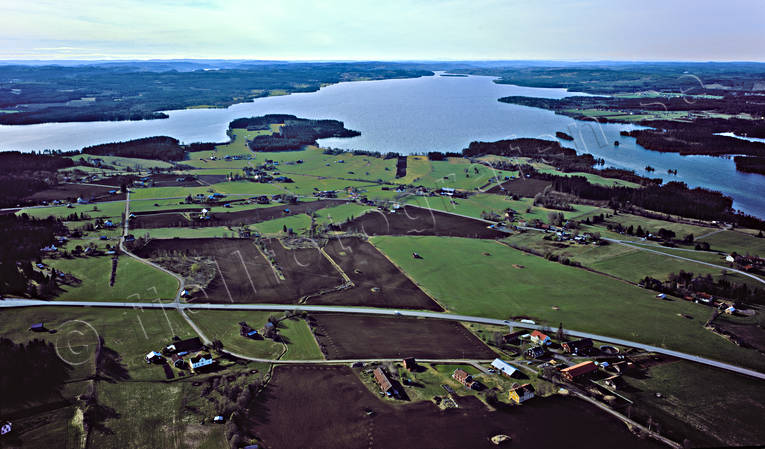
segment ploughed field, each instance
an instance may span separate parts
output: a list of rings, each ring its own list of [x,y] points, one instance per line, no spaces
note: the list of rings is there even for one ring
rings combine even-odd
[[[474,396],[454,397],[459,407],[442,411],[430,402],[392,404],[393,400],[383,399],[368,390],[348,366],[276,366],[273,379],[259,396],[248,417],[251,431],[261,439],[266,447],[291,448],[439,448],[496,448],[489,438],[498,434],[506,434],[512,438],[511,446],[516,448],[579,447],[640,448],[663,448],[653,441],[637,439],[616,419],[580,400],[562,397],[529,400],[522,406],[491,411]]]
[[[116,194],[108,194],[112,190],[119,190],[119,187],[112,187],[96,185],[76,184],[60,184],[32,194],[24,199],[28,201],[52,201],[54,200],[75,202],[79,197],[93,202],[119,200],[125,200],[126,195],[122,193]]]
[[[359,238],[330,239],[324,250],[341,268],[354,284],[353,288],[329,293],[309,299],[308,304],[347,305],[361,305],[373,307],[427,309],[425,310],[443,311],[441,307],[427,295],[371,244]]]
[[[387,358],[415,357],[429,359],[493,359],[496,354],[458,322],[430,319],[422,319],[399,316],[388,317],[382,316],[321,313],[310,314],[309,321],[321,349],[328,359]]]
[[[304,202],[292,205],[280,205],[272,207],[259,208],[230,212],[216,212],[211,214],[211,218],[204,220],[190,219],[181,213],[169,214],[164,212],[141,215],[131,221],[131,228],[152,228],[205,226],[238,226],[244,224],[253,224],[293,215],[305,214],[325,208],[345,204],[344,200],[322,200],[318,201]],[[201,212],[201,208],[191,208],[189,212],[192,218]]]
[[[476,220],[433,210],[406,205],[395,212],[391,213],[376,210],[365,214],[340,226],[340,230],[363,233],[369,235],[426,235],[449,236],[492,239],[505,237],[504,233],[487,227],[487,224]]]
[[[524,178],[517,178],[492,187],[486,192],[490,193],[501,194],[513,194],[522,197],[533,197],[539,193],[543,192],[546,187],[552,185],[552,182],[538,179]]]
[[[337,287],[343,283],[341,276],[328,260],[315,248],[285,249],[278,240],[266,240],[266,251],[272,254],[274,264],[270,263],[252,240],[240,239],[168,239],[166,240],[152,240],[143,247],[134,249],[136,254],[144,258],[162,257],[203,256],[212,259],[216,265],[217,272],[211,282],[201,291],[193,296],[189,301],[220,303],[275,303],[284,304],[297,303],[301,297]]]

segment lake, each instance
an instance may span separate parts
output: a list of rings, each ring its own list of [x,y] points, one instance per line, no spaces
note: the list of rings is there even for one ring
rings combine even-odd
[[[316,92],[263,98],[222,109],[194,109],[166,111],[170,117],[163,120],[69,123],[50,123],[34,125],[0,125],[0,149],[28,151],[50,149],[72,150],[95,144],[158,135],[168,135],[187,143],[205,141],[222,142],[227,140],[226,131],[229,122],[236,118],[275,113],[285,113],[307,118],[330,118],[343,121],[348,128],[360,131],[362,136],[346,139],[325,139],[319,142],[324,146],[408,154],[432,151],[459,151],[475,140],[489,141],[517,137],[533,137],[554,140],[555,131],[563,131],[575,137],[574,142],[561,141],[562,144],[604,159],[607,166],[632,169],[641,174],[686,182],[693,187],[699,186],[721,191],[734,198],[734,207],[765,219],[765,176],[737,172],[731,157],[683,156],[646,150],[635,143],[635,139],[619,136],[621,130],[635,128],[631,125],[579,121],[545,110],[497,102],[498,98],[512,95],[557,98],[573,95],[564,89],[531,88],[493,83],[492,77],[472,76],[465,77],[433,76],[412,79],[350,82],[327,86]],[[649,165],[657,170],[652,174],[646,173],[644,168]],[[678,169],[677,176],[667,175],[667,169]],[[612,145],[616,139],[622,144],[618,147]]]

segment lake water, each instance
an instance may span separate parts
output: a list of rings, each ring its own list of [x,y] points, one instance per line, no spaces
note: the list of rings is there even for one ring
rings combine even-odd
[[[229,122],[236,118],[275,113],[286,113],[308,118],[330,118],[343,121],[348,128],[360,131],[362,136],[348,139],[325,139],[320,142],[323,146],[409,154],[434,150],[458,152],[474,140],[488,141],[517,137],[534,137],[554,140],[555,131],[563,131],[575,137],[574,142],[561,143],[604,159],[607,165],[635,170],[640,174],[648,174],[643,169],[649,165],[656,169],[655,176],[721,191],[734,198],[734,208],[765,218],[765,176],[737,172],[732,159],[703,156],[683,156],[646,150],[636,144],[634,139],[619,136],[621,130],[635,128],[630,125],[578,121],[549,111],[497,102],[498,97],[514,95],[559,98],[571,95],[563,89],[528,88],[494,83],[493,78],[476,76],[460,77],[433,76],[412,79],[354,82],[331,85],[316,92],[264,98],[222,109],[196,109],[168,111],[170,119],[139,121],[71,123],[55,123],[16,126],[0,125],[0,150],[81,149],[83,146],[157,135],[169,135],[187,143],[203,141],[223,142],[227,140],[226,131]],[[667,169],[678,169],[678,176],[667,175]],[[618,147],[612,146],[615,139],[622,144]]]

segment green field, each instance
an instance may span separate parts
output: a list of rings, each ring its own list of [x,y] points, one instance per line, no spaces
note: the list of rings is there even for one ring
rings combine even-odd
[[[244,321],[254,329],[261,330],[272,313],[268,312],[250,311],[195,311],[188,314],[210,339],[219,339],[223,343],[224,348],[241,355],[252,357],[268,359],[305,360],[322,359],[323,357],[313,335],[304,320],[295,318],[280,321],[279,333],[285,340],[285,345],[268,339],[255,340],[243,337],[239,333],[240,329],[239,322]]]
[[[174,299],[178,289],[178,281],[168,274],[125,255],[119,257],[114,287],[109,285],[112,267],[112,261],[110,256],[84,257],[78,257],[70,259],[45,259],[45,263],[60,271],[71,274],[83,282],[77,286],[61,286],[63,292],[56,297],[61,300],[112,301],[128,300],[134,302],[149,301],[157,299]]]
[[[412,195],[405,197],[402,201],[424,207],[481,219],[482,212],[494,212],[501,215],[509,208],[518,212],[517,217],[526,220],[538,219],[547,223],[550,212],[560,212],[555,210],[533,205],[533,198],[522,198],[518,200],[513,200],[505,196],[486,193],[477,193],[465,198],[433,197],[424,197]],[[594,213],[599,209],[594,206],[574,204],[571,211],[563,211],[564,217],[568,219],[578,219],[578,217]]]
[[[525,316],[555,326],[562,321],[567,328],[636,341],[762,369],[765,363],[754,351],[740,348],[702,328],[711,313],[710,308],[683,301],[659,301],[653,293],[608,277],[529,255],[492,241],[436,237],[386,237],[372,237],[372,242],[448,309],[454,313],[502,318]],[[417,251],[424,259],[413,259],[410,254]],[[690,315],[693,319],[681,318],[678,314]]]
[[[709,242],[711,250],[722,251],[727,253],[736,252],[740,254],[754,254],[765,258],[765,238],[759,238],[747,233],[736,231],[725,230],[711,235],[707,237],[703,237],[697,240],[704,242]]]

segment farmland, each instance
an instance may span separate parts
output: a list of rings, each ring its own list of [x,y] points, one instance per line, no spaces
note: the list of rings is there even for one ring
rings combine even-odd
[[[765,366],[757,353],[736,346],[716,336],[702,327],[712,313],[708,307],[680,301],[658,301],[651,292],[595,273],[549,261],[513,249],[495,242],[469,239],[434,237],[400,237],[378,236],[371,239],[373,244],[416,280],[423,289],[437,299],[447,310],[462,314],[488,316],[504,319],[517,316],[528,316],[554,326],[561,322],[569,328],[672,348],[755,367]],[[424,259],[413,259],[410,251],[417,251]],[[677,314],[686,314],[694,319],[683,319]]]
[[[312,328],[322,350],[328,359],[351,359],[368,357],[377,358],[400,358],[413,356],[419,358],[454,358],[491,359],[496,355],[461,324],[453,322],[397,317],[378,317],[370,316],[350,317],[338,314],[322,314],[311,314],[308,321]],[[415,332],[417,337],[412,337]]]
[[[372,245],[357,238],[331,239],[324,249],[329,255],[341,268],[354,284],[353,288],[330,293],[309,299],[308,304],[355,305],[392,308],[398,307],[441,311],[441,307],[425,294],[378,251]]]
[[[394,213],[387,213],[383,212],[366,214],[340,226],[341,230],[357,232],[369,235],[438,235],[471,237],[488,239],[502,237],[503,233],[487,228],[488,224],[452,215],[410,206],[405,206]]]
[[[496,447],[488,439],[495,434],[507,434],[512,437],[514,445],[547,447],[565,444],[570,438],[569,433],[584,427],[599,428],[598,432],[579,434],[576,439],[583,444],[630,448],[657,447],[654,443],[635,439],[618,421],[574,399],[554,398],[530,402],[521,410],[515,407],[491,412],[478,399],[471,397],[457,397],[460,408],[441,411],[434,404],[426,402],[395,404],[377,397],[364,387],[353,372],[348,367],[328,367],[297,366],[276,368],[272,381],[248,416],[252,429],[268,447],[301,447],[328,448],[332,447],[367,448],[371,442],[382,447],[440,447],[444,448],[483,447]],[[542,423],[552,419],[561,424],[560,432],[544,432]],[[291,431],[294,422],[301,422],[302,432]],[[336,428],[342,428],[343,432],[337,433]]]
[[[218,272],[210,283],[199,290],[192,300],[207,302],[230,303],[256,302],[273,303],[296,303],[303,296],[339,286],[342,281],[339,274],[317,249],[309,248],[287,249],[278,241],[266,241],[264,250],[260,250],[255,243],[246,239],[172,239],[170,240],[152,240],[146,246],[136,249],[136,253],[142,257],[171,256],[199,256],[211,258],[218,268]],[[271,261],[265,257],[265,253],[270,254]]]

